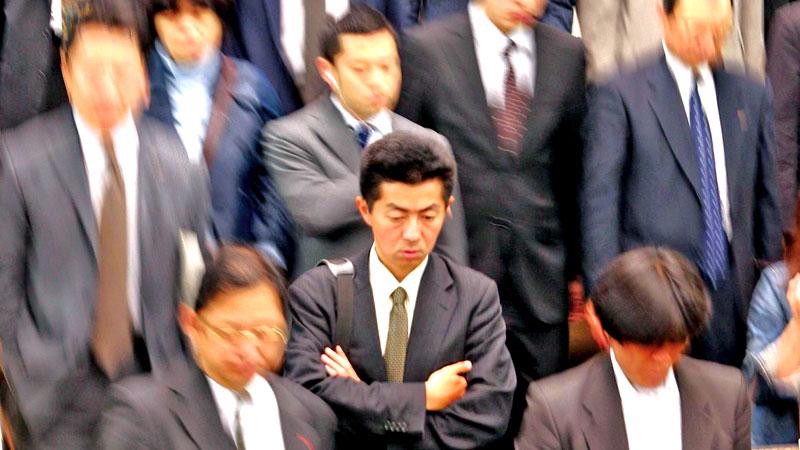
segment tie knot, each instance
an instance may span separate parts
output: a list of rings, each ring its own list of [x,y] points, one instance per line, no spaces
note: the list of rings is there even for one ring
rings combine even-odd
[[[502,54],[505,59],[509,59],[511,54],[516,48],[517,47],[514,41],[510,39],[509,39],[508,43],[504,50]]]
[[[364,149],[368,144],[371,132],[372,131],[368,124],[364,123],[360,123],[355,130],[357,135],[357,139],[360,147]]]
[[[403,306],[407,298],[407,294],[404,288],[399,287],[394,291],[392,292],[391,296],[390,296],[394,306]]]

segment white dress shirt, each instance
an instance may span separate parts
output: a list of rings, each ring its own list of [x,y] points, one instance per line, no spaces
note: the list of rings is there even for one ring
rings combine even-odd
[[[292,72],[296,79],[301,79],[305,76],[306,70],[304,57],[305,39],[305,15],[304,4],[302,0],[281,0],[281,43]],[[326,13],[339,20],[349,9],[349,0],[324,0]],[[315,41],[314,45],[319,45]]]
[[[410,334],[415,307],[421,280],[429,259],[429,255],[401,281],[398,281],[385,265],[379,260],[374,243],[369,254],[369,278],[373,296],[382,355],[384,354],[388,336],[390,315],[393,305],[391,294],[399,287],[403,287],[407,294],[406,310],[408,317],[408,333]]]
[[[140,277],[137,198],[138,200],[138,164],[139,142],[138,133],[132,116],[129,112],[125,119],[111,133],[116,156],[125,186],[127,221],[128,253],[128,297],[133,329],[138,332],[142,331],[139,281]],[[110,177],[107,158],[99,133],[90,127],[74,107],[73,114],[82,149],[93,209],[99,226],[106,185]]]
[[[51,7],[50,26],[53,31],[57,36],[61,37],[63,34],[63,22],[61,0],[51,0]]]
[[[240,421],[245,448],[252,449],[260,449],[281,450],[285,449],[281,426],[279,409],[276,397],[268,381],[261,376],[255,375],[245,388],[247,398],[242,405],[240,411]],[[223,427],[235,441],[235,417],[240,395],[219,384],[206,375]]]
[[[616,359],[612,348],[610,354],[614,373],[621,401],[629,450],[682,450],[681,412],[680,395],[674,373],[671,368],[666,379],[662,385],[654,388],[644,388],[634,386],[623,372]],[[618,432],[618,430],[608,430],[608,432]]]
[[[510,55],[511,63],[514,67],[517,88],[533,97],[534,93],[535,65],[535,53],[536,47],[532,28],[521,25],[515,28],[506,36],[490,21],[483,8],[470,1],[468,8],[470,22],[474,37],[474,43],[482,82],[489,107],[503,109],[505,104],[505,81],[507,73],[507,65],[503,54],[509,44],[509,38],[517,45]]]
[[[364,122],[371,130],[367,144],[373,143],[393,131],[391,114],[387,109],[383,109],[365,121],[360,121],[353,116],[342,104],[334,94],[331,94],[331,101],[340,113],[348,126],[354,133]]]
[[[732,227],[730,213],[730,204],[728,192],[728,185],[723,136],[714,80],[709,64],[704,64],[697,69],[698,75],[697,83],[700,100],[709,125],[712,141],[716,175],[718,188],[723,226],[729,241],[732,237]],[[688,123],[690,123],[690,104],[695,78],[692,68],[676,57],[663,43],[667,64],[677,84],[683,103]]]

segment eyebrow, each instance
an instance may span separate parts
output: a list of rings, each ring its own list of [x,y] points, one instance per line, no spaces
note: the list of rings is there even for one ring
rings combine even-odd
[[[400,206],[393,203],[388,203],[387,206],[388,208],[401,211],[404,212],[412,212],[412,210]],[[424,212],[432,210],[436,210],[439,209],[440,205],[434,203],[428,206],[417,211],[418,212]]]

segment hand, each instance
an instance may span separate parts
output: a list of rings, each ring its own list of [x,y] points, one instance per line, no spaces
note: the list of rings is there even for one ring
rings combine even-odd
[[[426,410],[431,411],[439,411],[447,407],[455,401],[463,397],[466,393],[467,383],[466,379],[463,375],[471,370],[472,366],[470,361],[462,361],[446,366],[432,373],[425,383],[426,405]]]
[[[337,345],[335,352],[333,349],[326,347],[323,354],[321,355],[321,359],[329,376],[349,378],[360,384],[361,381],[349,361],[342,348]]]
[[[788,303],[792,312],[793,319],[800,322],[800,295],[798,295],[798,289],[800,289],[800,274],[797,274],[789,281],[786,294],[787,296]]]

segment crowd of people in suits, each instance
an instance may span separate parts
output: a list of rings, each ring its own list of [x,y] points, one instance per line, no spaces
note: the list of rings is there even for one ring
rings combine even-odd
[[[120,449],[247,448],[738,449],[799,442],[800,381],[800,211],[797,207],[800,112],[800,4],[734,0],[0,0],[0,341],[2,345],[0,403],[5,443],[15,448]],[[570,310],[576,303],[600,353],[570,369]]]

